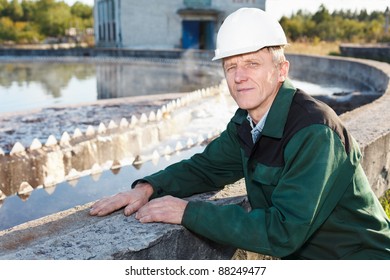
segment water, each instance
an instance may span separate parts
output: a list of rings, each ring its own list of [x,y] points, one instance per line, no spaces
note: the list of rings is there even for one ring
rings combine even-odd
[[[61,61],[51,60],[21,61],[16,59],[12,61],[0,61],[0,113],[7,113],[38,109],[58,105],[71,105],[83,103],[94,102],[98,100],[105,99],[174,92],[189,92],[199,88],[212,86],[220,82],[222,76],[220,72],[214,70],[209,67],[183,60],[167,60],[156,63],[146,60],[127,59],[115,60],[84,59],[84,61]]]

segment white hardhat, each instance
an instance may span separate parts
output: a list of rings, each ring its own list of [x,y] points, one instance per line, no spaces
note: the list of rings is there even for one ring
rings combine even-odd
[[[281,26],[277,20],[269,15],[261,9],[253,8],[241,8],[229,15],[225,20],[221,26],[218,33],[214,58],[211,60],[216,60],[231,56],[257,51],[265,47],[287,45],[287,40],[284,32]]]

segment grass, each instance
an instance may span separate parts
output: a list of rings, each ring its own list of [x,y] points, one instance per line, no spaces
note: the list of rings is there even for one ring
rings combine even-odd
[[[390,189],[385,192],[385,193],[379,200],[386,213],[389,218],[390,218]]]
[[[338,42],[325,42],[321,41],[321,42],[308,43],[300,42],[294,42],[287,46],[285,50],[286,53],[302,54],[315,55],[340,55],[339,44]]]

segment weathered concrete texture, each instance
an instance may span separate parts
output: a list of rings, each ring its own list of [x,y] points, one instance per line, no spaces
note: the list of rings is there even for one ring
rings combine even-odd
[[[0,259],[33,259],[68,259],[72,260],[107,259],[228,259],[232,257],[236,249],[229,246],[219,245],[191,233],[182,226],[157,223],[141,224],[132,216],[127,217],[120,211],[105,217],[93,217],[88,214],[90,203],[82,206],[66,211],[7,230],[0,233]],[[245,196],[221,199],[209,202],[223,205],[230,204],[247,205]],[[213,194],[212,193],[190,198],[203,200],[211,198]]]

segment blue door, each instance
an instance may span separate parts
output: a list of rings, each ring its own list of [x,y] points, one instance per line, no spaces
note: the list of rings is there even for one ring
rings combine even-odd
[[[209,50],[214,48],[214,42],[213,38],[215,25],[213,21],[194,21],[196,20],[188,21],[183,20],[182,25],[182,48],[187,49],[204,49]]]
[[[199,49],[200,41],[200,22],[198,21],[183,21],[182,25],[183,27],[182,47],[185,49]]]

